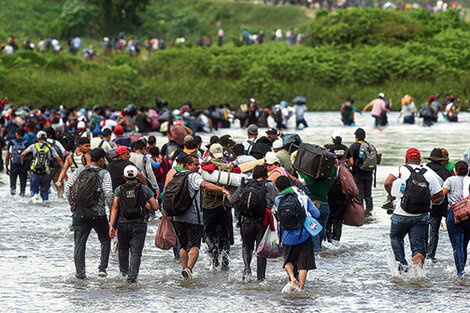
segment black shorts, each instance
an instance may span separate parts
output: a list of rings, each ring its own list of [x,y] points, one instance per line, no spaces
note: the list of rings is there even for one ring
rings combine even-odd
[[[313,245],[312,241],[312,237],[310,237],[305,241],[297,245],[284,245],[284,265],[290,262],[299,270],[307,270],[316,269],[315,259]]]
[[[194,247],[200,248],[203,235],[203,225],[192,224],[184,222],[180,222],[174,221],[173,223],[179,243],[181,248],[188,251]]]

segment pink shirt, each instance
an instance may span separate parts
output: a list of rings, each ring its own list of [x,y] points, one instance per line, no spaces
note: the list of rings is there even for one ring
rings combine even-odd
[[[382,99],[378,98],[370,102],[373,104],[371,112],[371,115],[376,116],[380,116],[382,111],[386,109],[385,104],[385,103]]]

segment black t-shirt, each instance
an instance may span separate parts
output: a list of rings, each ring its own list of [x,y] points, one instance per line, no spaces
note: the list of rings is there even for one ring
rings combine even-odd
[[[348,153],[348,147],[342,144],[334,143],[336,144],[333,144],[325,145],[325,148],[330,152],[336,155],[337,159],[342,161],[346,160]]]
[[[357,166],[358,165],[362,163],[362,159],[359,158],[360,149],[363,142],[364,141],[358,142],[360,141],[357,141],[350,146],[347,155],[347,159],[352,158],[353,158],[354,163],[352,169],[353,174],[357,174],[372,175],[372,173],[373,172],[360,170]]]
[[[129,165],[134,165],[133,163],[127,160],[114,160],[108,164],[107,169],[110,173],[112,181],[112,185],[113,191],[119,186],[125,183],[126,183],[126,181],[123,175],[124,168]]]

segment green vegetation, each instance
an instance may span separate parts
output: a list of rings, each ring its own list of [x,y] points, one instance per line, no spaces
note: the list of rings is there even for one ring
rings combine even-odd
[[[418,10],[409,12],[389,12],[373,9],[343,10],[337,14],[328,14],[322,11],[317,18],[299,27],[306,34],[306,45],[290,47],[283,43],[272,43],[256,46],[237,47],[230,45],[206,49],[196,48],[177,48],[156,52],[149,59],[144,52],[141,58],[132,58],[124,54],[109,57],[101,56],[95,61],[85,62],[64,52],[59,55],[41,55],[34,52],[20,51],[14,55],[0,56],[0,90],[17,104],[29,103],[36,106],[47,105],[85,105],[106,104],[122,107],[129,103],[140,105],[151,105],[156,97],[165,98],[174,107],[189,99],[198,107],[206,107],[211,104],[226,103],[236,105],[253,96],[264,104],[274,105],[282,99],[289,100],[298,95],[306,95],[310,110],[336,110],[348,95],[354,97],[359,107],[363,106],[380,91],[395,100],[395,108],[404,94],[410,93],[420,105],[432,94],[451,92],[463,99],[470,96],[466,87],[470,82],[470,25],[461,21],[455,11],[438,14]],[[289,15],[293,24],[296,10],[305,10],[298,7],[266,7],[243,2],[233,2],[210,0],[162,0],[153,3],[141,17],[142,24],[150,26],[139,31],[166,34],[170,37],[184,33],[194,40],[201,34],[215,33],[219,21],[227,34],[235,37],[243,29],[262,28],[268,31],[280,27],[285,29],[290,27],[284,17]],[[304,14],[296,17],[307,20]],[[277,20],[285,26],[276,26]]]

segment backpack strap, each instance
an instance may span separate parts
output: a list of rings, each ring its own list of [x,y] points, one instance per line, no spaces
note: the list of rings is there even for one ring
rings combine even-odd
[[[98,146],[98,148],[101,148],[104,143],[105,139],[102,139],[102,140]]]
[[[74,158],[74,157],[76,154],[74,151],[71,155],[71,159],[75,167],[78,169],[78,166]]]

